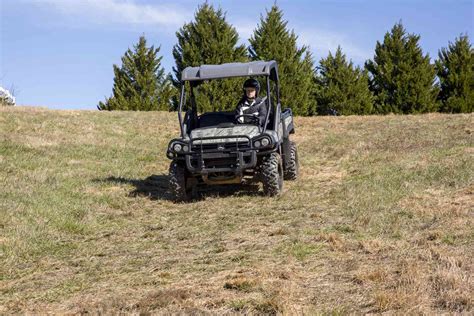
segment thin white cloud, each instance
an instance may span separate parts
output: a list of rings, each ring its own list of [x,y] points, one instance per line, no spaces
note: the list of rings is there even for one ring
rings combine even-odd
[[[335,53],[339,45],[348,59],[352,59],[357,64],[363,64],[367,59],[371,58],[373,53],[371,50],[362,48],[346,36],[342,34],[334,32],[330,32],[318,29],[305,29],[297,30],[295,29],[296,34],[299,36],[298,40],[301,44],[310,46],[311,50],[317,58],[326,57],[329,52]]]
[[[371,49],[365,49],[352,40],[346,35],[332,31],[327,31],[306,26],[304,27],[299,26],[294,28],[294,32],[298,37],[298,45],[301,46],[305,45],[310,47],[310,50],[313,54],[315,62],[319,62],[320,59],[327,56],[329,52],[335,53],[338,46],[341,46],[343,53],[346,54],[347,59],[352,59],[354,63],[361,65],[368,59],[372,57],[373,53]],[[234,21],[230,21],[234,25],[240,36],[240,43],[249,45],[248,41],[257,26],[256,21],[248,21],[241,19]]]
[[[175,28],[183,25],[186,20],[191,20],[193,12],[171,5],[154,4],[152,5],[138,3],[132,0],[30,0],[29,2],[44,8],[52,9],[65,16],[70,17],[78,17],[88,22],[92,22],[100,24],[112,23],[117,24],[150,25],[155,25],[163,27],[171,27]]]

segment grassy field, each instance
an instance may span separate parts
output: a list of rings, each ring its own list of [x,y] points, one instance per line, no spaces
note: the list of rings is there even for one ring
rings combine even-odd
[[[285,182],[284,194],[276,198],[266,198],[253,186],[206,192],[202,200],[186,204],[173,204],[167,191],[167,172],[169,164],[165,151],[169,138],[179,135],[176,114],[75,111],[56,111],[19,107],[0,109],[0,313],[46,312],[65,313],[185,313],[320,314],[375,313],[390,312],[398,314],[472,312],[474,292],[473,272],[474,230],[474,115],[442,115],[296,118],[295,140],[299,148],[301,172],[298,182]]]

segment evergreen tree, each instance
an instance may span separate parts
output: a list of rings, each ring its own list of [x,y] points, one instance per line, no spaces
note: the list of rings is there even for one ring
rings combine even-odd
[[[436,68],[438,77],[440,81],[441,89],[439,99],[442,103],[442,110],[446,112],[463,113],[468,113],[473,112],[474,104],[474,49],[472,48],[467,35],[462,35],[458,38],[456,38],[455,43],[449,43],[448,48],[442,48],[438,54],[439,58],[436,62]]]
[[[113,94],[110,98],[106,98],[105,102],[99,102],[98,110],[139,110],[143,111],[158,110],[170,110],[170,101],[175,91],[169,78],[165,76],[164,70],[161,66],[162,56],[158,56],[161,47],[154,48],[154,46],[147,48],[145,36],[141,36],[138,43],[133,47],[133,51],[129,48],[121,59],[122,63],[121,67],[113,64],[114,76]]]
[[[176,34],[178,42],[173,49],[173,55],[177,66],[173,68],[175,74],[174,83],[175,87],[181,89],[181,74],[182,70],[189,66],[199,66],[203,64],[219,64],[233,62],[242,62],[247,61],[246,50],[245,45],[237,45],[239,38],[238,34],[234,27],[227,22],[225,14],[220,7],[217,11],[214,7],[206,2],[198,7],[194,17],[194,21],[185,24]],[[242,95],[242,79],[226,79],[224,80],[215,80],[204,83],[198,87],[196,95],[196,101],[200,111],[204,112],[208,111],[225,110],[234,109],[238,101]],[[175,106],[177,106],[177,101],[175,98]]]
[[[249,51],[250,55],[253,60],[273,60],[277,61],[280,81],[280,93],[282,106],[292,108],[293,113],[297,115],[310,115],[315,114],[316,108],[316,101],[314,95],[314,65],[311,54],[306,46],[299,48],[297,46],[297,36],[292,29],[291,32],[287,27],[288,22],[283,19],[283,12],[274,4],[270,10],[266,12],[266,16],[261,15],[260,22],[249,40],[250,44]]]
[[[435,74],[434,66],[430,64],[430,58],[428,54],[424,55],[418,43],[420,38],[420,35],[407,34],[401,22],[395,24],[390,33],[386,32],[383,43],[377,41],[374,59],[366,62],[366,68],[370,73],[371,77],[370,86],[376,97],[376,102],[375,104],[377,113],[420,113],[436,111],[437,107],[436,96],[437,98],[438,88],[434,86]]]
[[[368,85],[368,72],[357,67],[354,68],[352,61],[347,62],[346,57],[339,46],[334,56],[330,52],[327,58],[321,59],[319,68],[319,74],[316,78],[318,84],[320,88],[317,93],[318,113],[323,115],[332,114],[334,110],[339,114],[344,115],[359,114],[357,115],[370,114],[373,110],[373,96]]]

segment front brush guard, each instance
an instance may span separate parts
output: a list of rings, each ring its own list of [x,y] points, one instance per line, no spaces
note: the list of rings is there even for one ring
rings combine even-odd
[[[190,152],[186,153],[185,157],[187,169],[191,172],[200,174],[206,177],[209,173],[222,172],[233,172],[237,175],[242,175],[243,170],[253,168],[256,166],[257,160],[257,153],[253,146],[252,142],[249,136],[245,135],[229,135],[227,136],[222,136],[202,137],[190,140]],[[206,167],[205,159],[234,158],[236,159],[235,167],[224,167],[220,168],[210,167]],[[203,141],[207,140],[224,140],[223,142],[211,143],[217,145],[217,149],[203,149]],[[229,149],[225,149],[225,144],[229,144],[233,142],[226,142],[225,140],[236,138],[236,144],[235,148]],[[239,139],[243,138],[246,139],[249,145],[239,149]],[[201,150],[192,150],[194,144],[199,141],[201,142],[197,146]],[[246,164],[244,157],[247,157],[250,156],[250,161]],[[192,159],[197,160],[197,166],[193,166]]]

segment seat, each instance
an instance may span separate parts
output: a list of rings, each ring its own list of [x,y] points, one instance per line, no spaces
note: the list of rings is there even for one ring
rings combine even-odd
[[[198,126],[199,128],[216,126],[222,123],[231,123],[235,122],[235,112],[231,111],[225,111],[227,112],[221,111],[223,112],[213,112],[205,113],[198,117]]]

